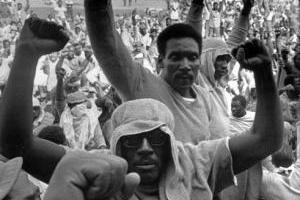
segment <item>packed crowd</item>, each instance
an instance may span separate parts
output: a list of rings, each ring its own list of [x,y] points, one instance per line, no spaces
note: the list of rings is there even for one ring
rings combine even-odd
[[[0,125],[0,199],[92,199],[139,200],[143,199],[268,200],[300,200],[300,147],[299,143],[300,131],[300,73],[299,0],[166,0],[166,9],[133,9],[130,13],[114,14],[111,0],[84,0],[84,13],[74,13],[73,5],[78,1],[44,0],[44,4],[52,7],[47,19],[40,19],[31,6],[30,1],[0,0],[0,90],[1,94]],[[123,0],[124,6],[134,6],[138,0]]]

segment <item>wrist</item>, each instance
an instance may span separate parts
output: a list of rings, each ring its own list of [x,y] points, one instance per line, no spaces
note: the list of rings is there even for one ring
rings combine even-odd
[[[39,53],[38,52],[34,46],[29,43],[25,42],[27,43],[20,42],[19,44],[18,42],[15,48],[16,56],[17,54],[20,55],[18,54],[25,56],[29,56],[29,54],[31,58],[38,59],[41,57],[41,54]]]
[[[245,16],[249,16],[252,8],[250,7],[244,7],[241,12],[242,15]]]
[[[84,1],[84,5],[87,10],[94,11],[104,10],[108,8],[108,7],[111,3],[111,0],[91,0],[87,1]]]

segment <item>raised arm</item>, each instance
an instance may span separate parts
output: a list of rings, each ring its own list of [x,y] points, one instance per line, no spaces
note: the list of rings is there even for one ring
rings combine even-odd
[[[232,49],[245,42],[249,29],[250,26],[249,21],[249,16],[252,8],[254,4],[254,0],[243,0],[243,9],[242,9],[238,19],[235,22],[232,30],[227,41],[227,44],[230,49]]]
[[[203,9],[205,5],[204,4],[204,0],[193,0],[187,17],[186,23],[191,25],[196,30],[197,30],[200,35],[202,35],[202,26],[203,18],[202,20]]]
[[[250,167],[274,152],[280,148],[282,142],[283,122],[279,98],[277,94],[277,89],[273,78],[271,60],[266,48],[261,41],[255,39],[247,42],[243,45],[239,46],[237,50],[233,52],[234,55],[240,63],[242,67],[249,69],[253,71],[256,85],[257,95],[257,110],[254,123],[249,133],[234,137],[230,139],[229,144],[233,160],[233,167],[235,174],[237,174]]]
[[[84,0],[85,8],[87,29],[95,55],[105,74],[111,83],[125,96],[130,94],[130,82],[134,81],[132,77],[136,74],[133,71],[135,67],[133,61],[129,52],[123,43],[120,36],[115,29],[114,24],[114,17],[112,8],[112,4],[111,0]]]
[[[27,13],[30,8],[30,4],[29,0],[26,0],[26,5],[25,3],[24,11]]]
[[[63,53],[60,57],[57,63],[55,68],[57,80],[56,90],[55,97],[55,106],[57,113],[59,115],[59,119],[64,110],[66,103],[66,96],[64,88],[64,78],[66,74],[66,72],[62,67],[64,60],[66,55]]]
[[[48,181],[57,163],[64,154],[64,150],[58,146],[43,140],[34,138],[32,132],[32,118],[33,120],[32,101],[33,83],[37,62],[40,56],[61,50],[68,40],[68,38],[63,32],[61,27],[53,23],[44,21],[37,19],[31,18],[26,20],[16,47],[15,55],[6,89],[3,95],[0,113],[0,148],[1,154],[9,158],[18,156],[22,156],[24,160],[23,168],[31,174],[44,181]]]

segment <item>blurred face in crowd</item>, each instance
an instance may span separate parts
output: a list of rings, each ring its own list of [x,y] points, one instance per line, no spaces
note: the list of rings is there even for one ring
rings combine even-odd
[[[62,7],[62,1],[60,0],[58,0],[57,3],[58,6],[61,7]]]
[[[10,49],[10,41],[8,40],[4,40],[3,43],[3,48],[6,49]]]
[[[170,26],[172,23],[171,18],[167,18],[166,21],[166,26]]]
[[[58,54],[59,53],[55,52],[49,55],[49,59],[51,62],[55,62],[58,58]]]
[[[200,65],[200,56],[198,43],[192,38],[177,38],[175,39],[171,39],[167,41],[166,48],[166,52],[164,56],[160,59],[158,64],[161,65],[162,71],[162,75],[163,77],[169,85],[179,92],[189,91],[195,80],[197,76]]]
[[[141,178],[141,182],[140,185],[150,185],[154,186],[158,184],[161,175],[167,167],[170,155],[170,147],[169,136],[163,132],[159,129],[155,129],[155,130],[148,132],[135,135],[125,136],[121,137],[120,141],[122,157],[127,160],[128,164],[128,172],[135,172],[139,174]]]
[[[213,4],[213,10],[218,10],[218,4],[219,3],[215,2]]]
[[[82,52],[82,48],[80,44],[76,44],[78,45],[75,45],[74,50],[74,52],[76,56],[80,56]]]
[[[35,120],[40,116],[41,110],[40,106],[33,106],[33,122]]]
[[[140,28],[140,32],[142,35],[146,35],[147,31],[146,30],[146,25],[143,23],[141,23]]]
[[[91,59],[92,55],[92,51],[90,50],[86,50],[84,51],[85,55],[85,56],[87,60]]]
[[[75,33],[78,34],[81,32],[81,28],[79,27],[75,27]]]
[[[295,77],[294,80],[294,85],[295,91],[298,93],[296,94],[300,94],[300,77],[298,76],[299,77]]]
[[[72,60],[74,57],[74,47],[72,46],[71,45],[68,49],[67,59],[70,60]]]
[[[246,110],[244,106],[243,108],[243,106],[239,100],[233,100],[231,104],[231,111],[233,116],[237,118],[241,118],[242,117],[246,114]]]
[[[221,55],[216,58],[216,60],[214,64],[215,68],[215,72],[214,76],[216,80],[218,80],[222,77],[223,77],[228,74],[228,66],[231,59],[230,55]]]
[[[294,58],[294,63],[296,68],[300,70],[300,52],[296,54]]]
[[[17,10],[22,10],[22,3],[18,3],[17,6]]]

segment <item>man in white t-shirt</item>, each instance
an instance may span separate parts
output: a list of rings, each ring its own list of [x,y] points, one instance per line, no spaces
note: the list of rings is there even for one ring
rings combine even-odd
[[[66,19],[66,13],[67,9],[66,8],[63,4],[62,0],[51,0],[53,8],[55,12],[55,17],[59,18],[63,20],[64,19]]]

